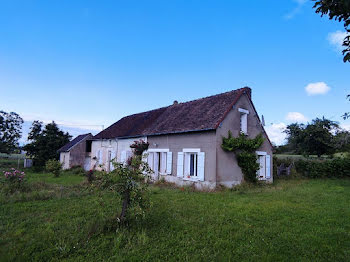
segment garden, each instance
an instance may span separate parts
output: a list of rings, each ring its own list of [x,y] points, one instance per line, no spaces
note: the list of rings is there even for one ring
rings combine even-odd
[[[129,222],[128,227],[115,227],[110,219],[121,211],[121,198],[109,190],[95,190],[85,176],[74,170],[62,172],[57,178],[52,173],[38,172],[15,172],[17,177],[22,176],[29,190],[18,191],[10,194],[1,193],[0,202],[0,253],[1,261],[21,261],[29,259],[35,261],[141,261],[168,260],[172,261],[225,260],[289,260],[346,261],[350,255],[350,180],[346,178],[288,179],[278,179],[271,185],[242,185],[231,190],[223,189],[212,192],[198,192],[190,188],[176,188],[169,184],[163,183],[152,185],[149,189],[152,205],[143,219],[135,219]]]

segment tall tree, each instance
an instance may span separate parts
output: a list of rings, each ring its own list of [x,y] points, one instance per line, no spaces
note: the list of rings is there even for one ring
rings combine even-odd
[[[23,120],[17,113],[13,112],[8,113],[3,111],[0,111],[0,152],[5,153],[13,153],[19,146],[18,140],[21,138],[22,130],[21,132],[23,121]]]
[[[333,154],[337,148],[335,142],[335,133],[340,129],[337,123],[323,117],[324,118],[317,118],[312,120],[311,124],[308,124],[304,132],[304,139],[303,143],[305,150],[306,154],[315,154],[319,157],[324,154]]]
[[[344,56],[343,61],[346,62],[350,62],[350,6],[350,0],[312,0],[315,1],[314,8],[316,9],[316,13],[318,13],[322,16],[326,15],[331,20],[336,20],[340,22],[344,22],[344,26],[348,34],[344,39],[343,44],[344,48],[343,53]]]
[[[296,153],[309,155],[314,154],[319,157],[324,154],[331,154],[335,152],[337,148],[336,140],[336,136],[340,131],[339,127],[337,123],[323,117],[324,118],[316,118],[306,125],[295,123],[288,126],[285,132],[287,135],[288,147],[292,149]]]
[[[71,137],[67,132],[65,133],[59,129],[56,123],[54,122],[47,124],[43,130],[43,123],[39,121],[34,121],[32,125],[30,133],[28,135],[28,140],[31,142],[24,146],[24,150],[26,150],[28,155],[34,158],[34,165],[39,166],[44,166],[47,160],[52,159],[58,159],[58,154],[57,150],[70,141]]]
[[[289,125],[288,125],[285,131],[284,131],[287,135],[287,144],[284,149],[288,151],[289,150],[294,152],[298,154],[303,154],[305,150],[304,150],[302,141],[304,140],[304,136],[305,124],[294,123]]]

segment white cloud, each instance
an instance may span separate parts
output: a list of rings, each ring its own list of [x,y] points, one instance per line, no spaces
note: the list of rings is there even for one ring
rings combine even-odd
[[[301,9],[303,6],[307,1],[308,0],[292,0],[297,3],[297,6],[283,17],[288,20],[291,19],[301,11]]]
[[[52,121],[56,121],[55,122],[58,126],[75,128],[79,129],[88,130],[101,131],[102,129],[102,125],[96,125],[96,123],[92,123],[87,121],[78,121],[70,122],[72,121],[59,120],[47,117],[48,116],[44,116],[33,114],[23,114],[21,115],[25,122],[26,121],[33,122],[34,120],[38,120],[43,122],[45,124],[51,123]]]
[[[326,83],[322,82],[314,82],[316,83],[311,83],[306,86],[305,89],[305,90],[309,96],[314,95],[322,95],[327,93],[330,89],[330,88]]]
[[[277,145],[285,144],[286,134],[282,132],[285,130],[287,126],[286,124],[281,122],[281,123],[272,124],[268,126],[265,127],[265,131],[266,131],[271,141],[272,142]]]
[[[302,113],[296,112],[289,112],[286,116],[286,120],[294,122],[306,122],[307,120],[307,119]]]
[[[340,124],[340,128],[341,128],[347,131],[350,131],[350,124]]]
[[[342,46],[344,39],[347,35],[347,32],[338,30],[336,31],[328,34],[328,35],[327,39],[331,45],[335,47],[336,51],[340,51],[344,49],[344,47]]]

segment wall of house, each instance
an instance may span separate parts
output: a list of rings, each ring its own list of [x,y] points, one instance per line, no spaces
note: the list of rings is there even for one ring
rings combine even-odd
[[[70,153],[68,152],[60,152],[60,162],[62,165],[62,169],[67,169],[71,168],[69,166]]]
[[[176,178],[177,172],[177,164],[178,152],[182,152],[184,148],[199,148],[201,152],[205,152],[204,171],[204,181],[209,185],[216,185],[216,138],[215,131],[208,131],[204,132],[197,132],[177,134],[164,135],[154,136],[149,136],[148,139],[150,149],[169,149],[169,152],[172,152],[172,171],[171,176]],[[173,180],[168,181],[175,182],[174,178]]]
[[[222,140],[223,136],[227,137],[229,129],[232,132],[233,136],[238,136],[240,132],[240,113],[238,110],[238,108],[249,110],[248,121],[248,137],[253,138],[264,131],[251,103],[246,95],[242,95],[241,97],[234,107],[228,114],[216,132],[216,148],[217,156],[216,154],[217,161],[216,170],[217,178],[217,182],[226,186],[230,187],[233,185],[240,184],[243,179],[243,175],[240,168],[237,163],[234,153],[226,152],[221,148]],[[264,143],[258,151],[265,151],[269,155],[271,155],[271,160],[270,164],[271,170],[271,177],[267,182],[273,182],[272,171],[272,148],[265,134],[264,135]]]
[[[142,139],[142,140],[147,141],[147,137],[143,137],[139,138],[119,139],[107,139],[92,141],[91,154],[91,168],[95,168],[99,170],[102,168],[99,168],[97,163],[98,159],[96,158],[98,158],[97,153],[100,149],[102,153],[101,157],[102,156],[103,169],[108,170],[108,164],[107,166],[108,156],[108,151],[110,151],[114,153],[117,157],[117,161],[120,162],[121,160],[121,152],[124,151],[131,151],[130,145],[134,143],[134,141]]]
[[[70,151],[70,162],[69,164],[70,168],[74,166],[79,166],[84,167],[85,158],[86,152],[86,140],[83,141],[75,145]]]

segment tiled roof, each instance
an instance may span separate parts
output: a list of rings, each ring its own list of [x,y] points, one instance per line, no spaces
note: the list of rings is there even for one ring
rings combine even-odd
[[[95,136],[94,139],[108,139],[120,137],[132,137],[152,135],[162,134],[179,133],[195,131],[213,130],[218,127],[232,107],[238,100],[243,93],[247,93],[250,98],[251,94],[251,89],[247,87],[240,89],[187,102],[183,103],[174,104],[170,106],[157,109],[145,112],[124,117],[112,125]]]
[[[70,151],[71,148],[75,146],[75,145],[79,143],[87,137],[89,138],[92,137],[92,134],[90,133],[86,134],[83,134],[78,136],[66,144],[57,151],[60,152],[66,152]]]

